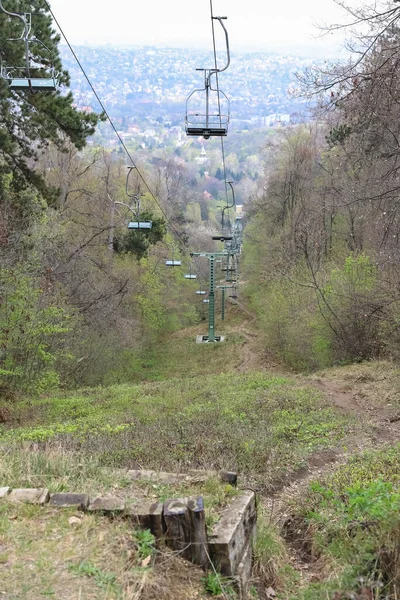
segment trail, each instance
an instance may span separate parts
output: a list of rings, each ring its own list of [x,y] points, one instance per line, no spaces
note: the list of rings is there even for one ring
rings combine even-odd
[[[345,367],[322,374],[307,376],[290,373],[301,386],[312,386],[321,392],[328,406],[332,406],[340,412],[354,418],[356,425],[337,448],[319,451],[310,456],[306,465],[291,475],[288,481],[276,488],[272,495],[259,499],[269,515],[271,522],[277,526],[285,543],[289,562],[299,575],[299,586],[304,586],[319,579],[322,567],[309,554],[304,540],[299,539],[298,530],[291,514],[291,504],[305,493],[311,481],[325,478],[348,460],[350,456],[368,449],[373,449],[398,443],[400,439],[400,409],[393,397],[398,389],[398,381],[388,382],[389,377],[377,370],[376,376],[368,372],[357,374],[357,367],[349,368]],[[238,326],[232,328],[232,332],[240,333],[244,339],[241,348],[241,358],[235,368],[241,373],[259,369],[277,371],[286,375],[289,371],[264,347],[261,335],[257,329],[257,317],[237,301],[237,306],[248,318]]]

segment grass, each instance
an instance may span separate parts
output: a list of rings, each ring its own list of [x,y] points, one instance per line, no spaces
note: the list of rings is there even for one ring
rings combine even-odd
[[[50,452],[53,448],[78,455],[78,464],[94,459],[97,464],[108,468],[139,467],[172,471],[184,471],[188,468],[203,468],[236,470],[246,474],[248,480],[254,480],[260,488],[270,489],[301,467],[312,453],[339,444],[355,424],[349,417],[339,414],[325,403],[320,393],[311,387],[296,385],[294,379],[257,372],[244,375],[225,374],[136,385],[126,385],[80,391],[70,395],[61,393],[47,398],[13,405],[13,411],[19,414],[21,425],[17,427],[7,426],[0,433],[0,452],[5,453],[19,445],[33,444]]]
[[[48,508],[26,505],[15,505],[3,503],[0,506],[0,594],[9,600],[23,600],[45,598],[74,598],[107,600],[122,598],[124,590],[138,585],[138,574],[134,571],[134,567],[139,567],[141,562],[134,539],[131,526],[128,522],[103,519],[87,514],[79,514],[79,525],[72,525],[68,522],[74,511],[55,511]]]
[[[203,322],[201,325],[178,332],[135,354],[128,352],[118,369],[107,374],[105,384],[112,384],[122,382],[138,383],[201,375],[216,374],[233,371],[240,360],[240,347],[244,340],[243,336],[238,333],[230,333],[223,344],[195,344],[197,334],[207,334],[208,326],[207,322]],[[217,324],[217,334],[224,333],[221,324]]]
[[[77,513],[71,510],[59,511],[31,505],[14,505],[1,502],[0,507],[0,596],[10,600],[36,600],[50,598],[61,600],[81,599],[87,600],[169,600],[197,598],[201,600],[206,598],[201,571],[167,550],[155,550],[153,536],[147,531],[135,531],[128,520],[103,518],[85,513]]]
[[[345,390],[351,388],[354,393],[362,398],[366,397],[376,406],[391,406],[395,408],[400,406],[400,367],[394,363],[386,361],[374,361],[340,367],[331,368],[317,374],[317,377],[324,377],[324,379],[333,381],[341,384]]]
[[[318,564],[319,582],[309,585],[288,598],[305,600],[355,598],[396,598],[400,585],[399,549],[400,541],[400,445],[376,451],[369,451],[353,457],[323,481],[313,482],[304,496],[293,503],[291,510],[291,521],[290,528],[293,536],[302,541],[303,551],[309,558],[311,564]]]

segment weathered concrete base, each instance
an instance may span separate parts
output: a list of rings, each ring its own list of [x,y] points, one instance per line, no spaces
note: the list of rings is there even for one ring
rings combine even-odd
[[[245,548],[242,557],[241,561],[238,566],[237,571],[236,578],[238,590],[241,598],[247,598],[249,591],[249,582],[251,578],[252,574],[253,558],[253,540],[249,540],[249,542]]]
[[[29,488],[25,488],[21,489],[16,489],[12,490],[7,499],[8,501],[16,503],[23,503],[43,505],[47,503],[49,498],[49,490],[42,488],[33,489]]]
[[[203,497],[169,499],[165,503],[128,501],[112,496],[97,496],[90,501],[88,494],[64,493],[49,494],[48,489],[17,489],[10,491],[10,487],[1,487],[0,492],[0,499],[12,502],[38,504],[61,508],[75,508],[105,514],[119,513],[141,527],[151,530],[157,542],[163,541],[190,561],[208,569],[210,557],[214,565],[222,574],[230,577],[236,580],[240,598],[248,598],[248,583],[251,577],[253,540],[255,536],[257,515],[255,493],[251,491],[242,491],[222,513],[219,520],[208,537],[206,525]],[[191,470],[186,474],[163,473],[152,471],[129,471],[132,480],[168,483],[199,482],[219,474],[222,481],[236,484],[237,474],[225,471],[220,472]]]
[[[199,335],[197,336],[196,337],[196,343],[212,343],[221,342],[225,341],[225,336],[215,336],[214,340],[210,341],[209,338],[209,336],[203,335]]]
[[[133,522],[144,529],[150,529],[150,530],[158,541],[162,539],[164,535],[163,518],[163,504],[155,502],[151,503],[146,503],[127,505],[125,511],[125,515],[132,519]]]
[[[245,589],[251,569],[251,552],[253,537],[255,536],[257,515],[255,493],[251,491],[244,491],[241,495],[235,498],[222,515],[219,522],[215,525],[209,539],[209,547],[210,555],[216,568],[224,575],[232,577],[236,576],[242,579],[240,587]]]

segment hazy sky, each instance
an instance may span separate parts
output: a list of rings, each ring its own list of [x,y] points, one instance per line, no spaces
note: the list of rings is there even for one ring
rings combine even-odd
[[[114,0],[107,2],[103,0],[50,0],[53,11],[71,42],[75,44],[87,43],[91,45],[110,43],[115,44],[146,45],[201,46],[209,48],[211,41],[210,10],[210,0]],[[324,23],[343,22],[343,13],[332,0],[213,0],[214,15],[228,17],[227,25],[230,37],[232,49],[253,48],[266,48],[278,45],[328,46],[336,42],[334,36],[316,40],[320,34],[315,25]]]

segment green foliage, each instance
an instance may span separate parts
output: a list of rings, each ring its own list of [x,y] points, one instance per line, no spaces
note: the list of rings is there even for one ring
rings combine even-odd
[[[400,542],[400,445],[392,448],[356,455],[323,482],[315,482],[311,484],[308,493],[294,510],[293,521],[298,533],[302,532],[309,553],[316,558],[320,557],[330,562],[335,576],[330,582],[319,585],[314,589],[312,585],[300,598],[311,598],[324,596],[331,598],[335,591],[352,592],[359,590],[361,581],[375,593],[377,598],[391,597],[400,580],[400,572],[398,566],[398,546]]]
[[[71,328],[71,318],[65,307],[48,304],[48,301],[59,301],[60,297],[48,298],[42,288],[33,268],[28,266],[0,270],[0,386],[4,389],[42,392],[58,385],[59,378],[54,368],[59,342]]]
[[[345,140],[349,137],[352,131],[351,126],[344,124],[340,124],[339,126],[335,127],[330,130],[329,135],[326,136],[326,140],[331,149],[339,144],[344,145]]]
[[[155,538],[151,531],[147,529],[145,530],[137,530],[134,535],[134,539],[136,544],[138,554],[141,560],[145,559],[149,556],[153,556],[156,550],[155,545]]]
[[[73,108],[73,95],[61,93],[61,89],[55,92],[33,94],[23,91],[11,91],[3,78],[0,82],[0,164],[4,172],[13,173],[12,188],[18,192],[26,188],[28,183],[40,191],[49,203],[53,203],[56,198],[54,191],[36,169],[32,168],[32,163],[38,157],[38,152],[53,142],[59,147],[64,146],[66,137],[79,148],[83,148],[87,137],[93,134],[99,118],[95,113],[88,114]],[[46,1],[36,0],[32,21],[32,36],[36,36],[49,50],[45,50],[40,44],[31,44],[30,49],[33,59],[49,68],[51,57],[56,70],[59,74],[60,83],[69,86],[69,75],[62,67],[58,51],[59,36],[52,28],[52,21]],[[22,25],[19,19],[9,17],[0,13],[0,42],[4,64],[10,66],[25,67],[25,50],[23,42],[19,41]],[[24,0],[6,8],[23,13],[32,11],[32,3]],[[6,41],[9,38],[15,38],[13,42]]]
[[[272,487],[302,466],[307,456],[320,449],[336,445],[346,433],[350,420],[325,406],[318,393],[310,388],[296,388],[290,379],[271,376],[265,373],[255,373],[250,375],[205,375],[135,386],[128,385],[86,390],[72,396],[56,395],[32,402],[29,407],[15,405],[12,409],[18,412],[21,423],[18,427],[7,429],[0,434],[0,442],[6,447],[16,441],[20,443],[31,441],[69,448],[96,457],[104,466],[117,467],[129,466],[135,463],[170,470],[199,467],[245,471],[250,479],[254,477],[260,486]],[[230,490],[224,490],[213,495],[217,500],[221,492],[226,497]]]
[[[74,565],[70,565],[69,570],[76,575],[82,577],[92,577],[96,583],[99,588],[104,589],[114,588],[116,584],[117,578],[116,574],[106,571],[104,571],[92,563],[88,561],[84,561]]]
[[[222,595],[226,598],[233,600],[238,597],[237,596],[232,587],[232,582],[228,579],[220,575],[219,573],[210,571],[207,575],[203,577],[203,583],[205,591],[212,596],[218,596]]]
[[[152,228],[149,230],[128,230],[124,232],[120,232],[119,236],[114,237],[114,249],[118,254],[127,253],[135,255],[138,260],[148,256],[150,246],[155,244],[163,239],[166,233],[166,224],[164,218],[155,216],[152,212],[147,210],[140,213],[140,221],[152,221]]]

